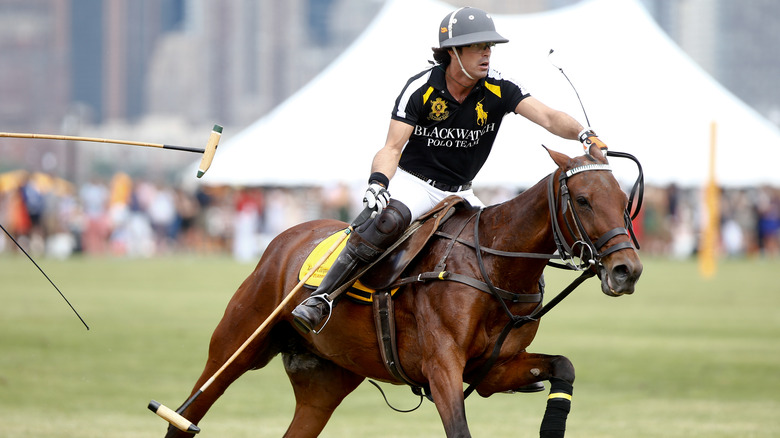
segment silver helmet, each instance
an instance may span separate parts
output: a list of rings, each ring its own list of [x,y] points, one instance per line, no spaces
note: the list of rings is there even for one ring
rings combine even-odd
[[[439,31],[439,40],[440,48],[446,48],[471,45],[471,44],[491,42],[496,43],[505,43],[509,41],[496,32],[494,23],[492,17],[486,12],[477,8],[467,7],[463,7],[447,15],[442,21]]]

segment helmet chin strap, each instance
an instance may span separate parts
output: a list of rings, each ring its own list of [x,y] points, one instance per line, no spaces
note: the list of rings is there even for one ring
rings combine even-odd
[[[469,79],[474,80],[476,79],[470,75],[466,70],[463,65],[459,56],[457,47],[454,47],[453,50],[455,54],[455,56],[460,66],[461,70]]]

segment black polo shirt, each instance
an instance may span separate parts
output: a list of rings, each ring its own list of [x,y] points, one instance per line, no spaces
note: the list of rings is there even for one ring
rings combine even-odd
[[[490,69],[487,77],[480,80],[461,104],[447,92],[444,68],[438,65],[411,77],[395,102],[392,118],[414,126],[413,132],[403,150],[399,165],[403,169],[446,184],[459,185],[472,181],[487,160],[502,120],[505,115],[514,111],[518,102],[531,95],[518,84],[503,78],[497,71]]]

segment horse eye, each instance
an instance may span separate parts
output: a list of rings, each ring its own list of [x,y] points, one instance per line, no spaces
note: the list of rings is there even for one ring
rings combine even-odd
[[[584,208],[588,208],[591,206],[590,205],[587,199],[583,196],[578,196],[577,198],[576,196],[576,201],[579,206]]]

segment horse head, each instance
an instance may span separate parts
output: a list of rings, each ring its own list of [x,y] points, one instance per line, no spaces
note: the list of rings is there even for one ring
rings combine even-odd
[[[585,155],[573,158],[561,153],[546,149],[559,168],[550,178],[548,194],[554,237],[559,254],[571,266],[582,270],[591,269],[600,279],[603,293],[614,297],[633,293],[635,285],[644,269],[632,240],[636,243],[630,223],[630,201],[613,175],[607,159],[600,149],[593,145]],[[573,259],[579,259],[579,263],[575,264]]]

